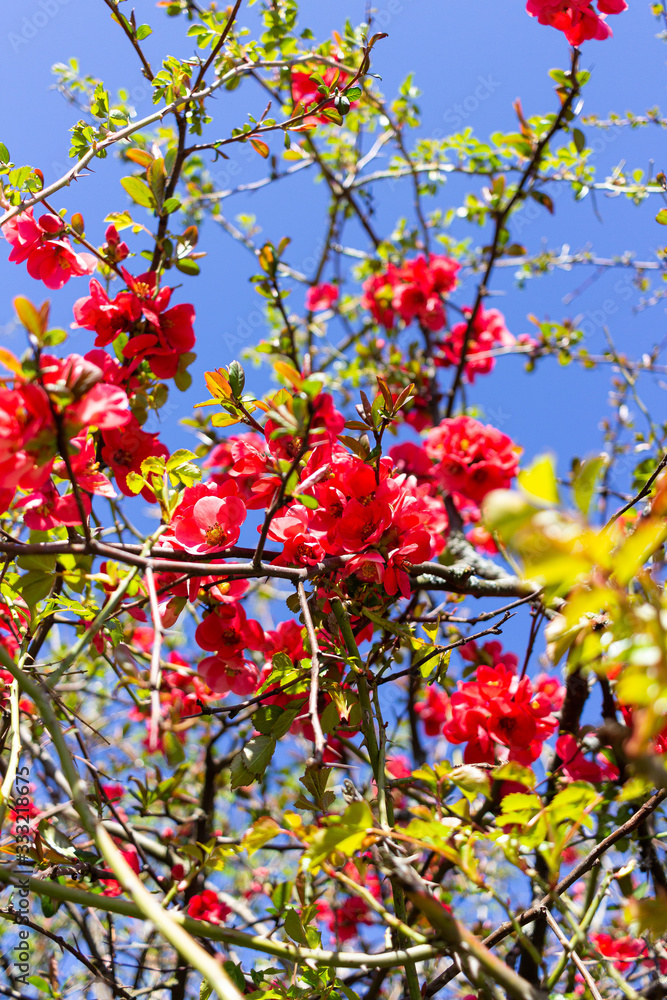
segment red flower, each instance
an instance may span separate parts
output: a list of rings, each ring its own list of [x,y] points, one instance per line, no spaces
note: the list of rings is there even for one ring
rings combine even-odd
[[[303,643],[302,627],[294,619],[279,623],[276,629],[265,634],[266,642],[266,659],[269,660],[279,652],[285,652],[294,663],[306,657],[306,653]]]
[[[12,499],[17,485],[26,490],[40,488],[49,477],[56,448],[56,435],[48,397],[40,386],[32,384],[18,385],[13,391],[0,386],[0,481],[2,485],[3,501],[8,506]]]
[[[109,479],[103,473],[99,472],[99,464],[96,459],[95,445],[92,440],[88,439],[82,434],[70,441],[69,461],[77,483],[80,488],[90,493],[114,499],[117,495]],[[58,460],[53,467],[53,473],[63,479],[68,479],[69,474],[64,460]]]
[[[125,793],[125,786],[117,783],[113,783],[107,784],[101,783],[101,788],[109,802],[116,802],[120,800]]]
[[[95,270],[97,262],[93,254],[76,252],[65,235],[65,228],[60,217],[48,212],[35,221],[32,208],[12,218],[2,226],[2,233],[13,247],[8,260],[18,263],[27,262],[28,273],[34,278],[43,281],[48,288],[57,290],[69,281],[70,277],[90,274]]]
[[[486,310],[479,308],[472,325],[466,353],[465,378],[471,385],[474,381],[475,375],[491,373],[496,361],[489,353],[497,346],[508,347],[515,345],[516,340],[506,327],[504,318],[501,312],[495,309]],[[436,345],[442,353],[435,360],[437,364],[444,367],[457,366],[460,362],[468,321],[464,321],[454,325],[449,334],[443,341]],[[471,316],[471,310],[464,310],[464,314]]]
[[[256,664],[241,657],[226,660],[216,656],[211,656],[201,660],[198,665],[198,670],[207,687],[218,697],[223,697],[228,691],[240,696],[245,696],[254,692],[258,685],[259,676]]]
[[[105,256],[110,262],[118,263],[127,258],[129,254],[129,249],[126,243],[121,240],[115,225],[110,224],[105,233],[105,238],[106,242],[102,249]]]
[[[503,650],[499,642],[493,641],[480,648],[474,643],[466,644],[461,651],[465,659],[478,665],[476,680],[458,682],[456,691],[450,696],[432,687],[428,688],[425,700],[415,706],[428,735],[435,736],[442,732],[448,741],[455,744],[467,743],[464,756],[467,763],[493,762],[511,759],[528,765],[539,756],[543,741],[553,733],[558,724],[554,712],[560,707],[565,690],[558,685],[548,688],[547,679],[543,674],[534,684],[528,677],[519,678],[516,673],[517,657]]]
[[[0,707],[9,713],[9,693],[14,679],[12,674],[6,670],[0,670]],[[0,635],[0,643],[13,657],[18,650],[18,643],[16,643],[13,636],[6,636]],[[19,710],[28,714],[32,714],[34,710],[34,704],[28,699],[24,697],[20,697],[19,702]],[[6,614],[6,606],[3,607]]]
[[[200,648],[206,651],[217,653],[219,657],[225,660],[236,660],[244,649],[262,650],[266,644],[263,630],[257,621],[247,618],[244,608],[239,603],[229,603],[216,606],[213,611],[204,618],[195,631],[195,641]]]
[[[406,474],[415,477],[419,483],[432,481],[433,475],[433,464],[425,449],[421,446],[409,441],[390,448],[389,454],[393,461],[397,472]]]
[[[513,667],[499,662],[495,667],[479,666],[476,681],[458,681],[457,689],[449,700],[448,719],[443,727],[443,733],[448,741],[456,744],[467,742],[464,758],[467,763],[493,762],[510,759],[528,765],[539,757],[544,740],[553,733],[558,724],[556,717],[551,714],[551,704],[547,696],[535,691],[529,677],[517,678]]]
[[[394,755],[387,758],[386,765],[386,770],[396,779],[410,778],[412,774],[412,768],[409,758],[404,755]]]
[[[446,694],[440,690],[430,685],[426,692],[425,701],[416,702],[415,709],[425,727],[426,734],[430,736],[437,736],[441,732],[442,726],[446,718],[446,714],[449,702]]]
[[[614,959],[613,966],[622,972],[628,969],[635,964],[638,958],[644,957],[647,953],[645,941],[626,936],[615,939],[606,933],[593,933],[589,936],[593,944],[602,955]]]
[[[594,9],[592,0],[528,0],[526,8],[529,15],[537,18],[541,24],[550,25],[564,32],[569,43],[574,46],[580,45],[583,41],[591,39],[603,40],[611,36],[611,30],[605,21],[607,15],[620,13],[627,9],[626,0],[598,0],[599,12]]]
[[[374,275],[365,282],[363,288],[362,307],[370,309],[375,322],[390,330],[397,314],[406,325],[416,319],[423,326],[432,331],[441,330],[445,325],[446,319],[442,298],[456,287],[460,264],[446,256],[430,255],[428,261],[423,255],[407,261],[399,268],[390,263],[385,272]]]
[[[493,667],[502,664],[515,671],[518,666],[518,657],[514,654],[503,649],[501,642],[494,639],[480,646],[474,641],[467,643],[461,647],[459,651],[462,659],[477,666],[485,665]]]
[[[35,492],[16,503],[15,508],[25,510],[23,521],[30,530],[45,531],[60,525],[75,526],[81,525],[81,518],[74,494],[70,493],[64,496],[60,496],[52,482],[39,491]],[[81,498],[85,513],[89,516],[91,508],[90,499],[84,493]]]
[[[364,503],[354,498],[345,505],[344,516],[340,520],[336,536],[345,550],[349,552],[358,552],[366,546],[376,544],[392,523],[392,510],[388,503],[377,500]]]
[[[338,299],[339,295],[339,290],[337,286],[332,284],[319,284],[309,288],[306,294],[305,304],[308,311],[320,311],[330,309]]]
[[[259,509],[269,505],[280,486],[279,469],[273,457],[267,449],[266,439],[253,432],[235,436],[215,446],[208,458],[204,463],[204,468],[212,468],[221,467],[222,471],[215,473],[212,478],[215,482],[222,484],[232,479],[236,484],[239,494],[249,509]]]
[[[188,915],[195,919],[210,922],[214,924],[221,924],[225,922],[232,912],[227,905],[219,900],[217,895],[214,891],[205,889],[203,892],[192,897],[188,905]]]
[[[556,744],[556,752],[563,762],[560,771],[568,781],[585,781],[596,783],[613,780],[619,776],[618,768],[611,764],[603,754],[598,754],[595,761],[587,761],[575,738],[570,734],[561,735]]]
[[[138,855],[135,846],[129,845],[120,850],[120,853],[132,870],[138,875],[140,871],[140,864]],[[105,887],[102,893],[103,896],[115,897],[120,895],[123,891],[120,884],[114,877],[106,879],[100,879],[100,881]]]
[[[44,355],[41,359],[41,380],[47,392],[68,393],[72,399],[64,408],[68,431],[76,435],[81,429],[96,426],[102,431],[122,427],[133,419],[129,409],[129,400],[123,388],[105,382],[102,370],[87,358],[74,354],[62,359]]]
[[[333,909],[325,900],[317,900],[316,905],[318,915],[321,919],[325,920],[330,931],[342,943],[347,942],[358,935],[358,924],[372,925],[369,907],[364,900],[356,896],[350,896],[340,905]]]
[[[112,301],[97,279],[91,279],[89,287],[90,295],[78,299],[73,306],[75,322],[71,324],[72,329],[83,328],[96,331],[95,346],[100,347],[108,345],[122,332],[128,329],[141,318],[141,307],[138,299],[128,291],[121,291]]]
[[[462,416],[443,420],[440,425],[430,430],[426,436],[425,447],[430,457],[438,462],[436,471],[443,489],[462,494],[467,499],[480,503],[488,493],[495,489],[508,487],[517,472],[520,451],[507,435],[470,417]]]
[[[215,482],[198,484],[184,489],[181,501],[175,513],[168,538],[176,545],[189,551],[198,553],[227,548],[235,544],[247,514],[246,506],[238,496],[234,481],[219,487]]]
[[[276,517],[272,520],[268,535],[271,540],[278,541],[283,544],[283,550],[279,557],[274,561],[280,564],[302,566],[319,564],[325,553],[320,542],[309,530],[310,513],[304,506],[295,504],[289,508],[289,512],[283,516]]]
[[[121,429],[112,429],[102,433],[104,444],[102,451],[102,458],[113,471],[117,486],[124,495],[133,496],[134,494],[127,484],[127,477],[130,472],[140,472],[142,461],[151,456],[161,456],[167,458],[169,454],[168,450],[158,439],[157,435],[143,432],[133,416],[129,423]],[[154,494],[146,487],[140,493],[149,502],[154,502]]]
[[[323,97],[317,89],[319,83],[309,78],[313,70],[294,67],[291,73],[291,94],[295,109],[300,103],[305,109],[322,101]],[[348,74],[331,66],[325,68],[318,66],[317,71],[326,85],[332,87],[336,78],[336,86],[340,89],[344,88],[349,78]],[[331,124],[330,120],[323,112],[325,108],[334,108],[335,104],[333,99],[326,102],[317,114],[307,115],[299,126],[291,126],[295,132],[315,127],[318,123]],[[350,108],[357,107],[358,101],[351,101]]]
[[[111,300],[98,282],[94,280],[90,282],[90,296],[79,299],[74,306],[75,326],[96,331],[95,345],[101,347],[110,343],[123,331],[131,333],[130,339],[123,349],[123,356],[137,365],[142,359],[148,362],[154,375],[159,378],[172,378],[176,374],[181,356],[191,350],[195,342],[193,326],[195,317],[194,306],[183,303],[168,309],[172,288],[158,288],[158,280],[155,272],[148,272],[135,277],[121,269],[128,287]]]

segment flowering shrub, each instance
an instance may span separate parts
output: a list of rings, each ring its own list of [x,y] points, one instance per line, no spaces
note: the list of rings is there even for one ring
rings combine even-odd
[[[589,134],[614,122],[627,145],[641,125],[664,124],[658,113],[579,119],[586,84],[579,44],[610,36],[608,18],[627,9],[623,0],[530,0],[517,14],[539,57],[540,22],[564,33],[569,65],[550,72],[557,91],[550,106],[513,104],[518,124],[481,142],[471,126],[451,136],[424,136],[411,78],[387,101],[374,70],[388,12],[368,10],[364,26],[341,20],[330,41],[316,42],[295,0],[254,4],[252,30],[242,25],[243,5],[159,2],[168,17],[187,19],[186,56],[155,61],[151,26],[104,0],[154,99],[143,118],[73,62],[56,66],[57,86],[82,116],[71,129],[71,169],[46,186],[40,167],[17,165],[0,142],[2,246],[36,293],[14,297],[21,356],[0,344],[0,696],[3,955],[28,954],[35,968],[4,959],[11,997],[33,994],[284,1000],[430,998],[656,997],[664,992],[667,876],[661,851],[667,782],[666,434],[650,409],[664,373],[660,343],[598,350],[581,319],[545,320],[533,276],[594,265],[597,277],[620,265],[652,304],[661,300],[662,257],[638,262],[630,251],[546,250],[527,209],[556,215],[553,192],[571,189],[573,212],[588,194],[627,196],[642,213],[667,183],[623,164],[602,179]],[[211,218],[241,245],[263,311],[255,339],[218,330],[236,311],[236,272],[226,257],[214,315],[189,279],[219,274],[199,246]],[[573,446],[580,396],[559,381],[557,409],[553,358],[564,371],[613,373],[599,453],[562,460],[533,446],[536,436]],[[297,204],[309,232],[316,201],[276,196],[265,221],[242,209],[233,224],[223,203],[232,196],[258,207],[261,189],[303,182],[316,172],[327,202],[324,234],[312,256],[299,260],[287,232]],[[77,181],[98,182],[108,151],[118,154],[122,183],[84,231]],[[78,292],[64,329],[51,325],[50,304],[32,301],[71,282]],[[221,186],[219,166],[240,145],[263,174]],[[531,301],[532,336],[498,271],[508,265]],[[538,393],[508,370],[519,363],[542,380]],[[388,181],[402,208],[393,221],[380,196]],[[191,413],[178,393],[191,389],[198,399]]]

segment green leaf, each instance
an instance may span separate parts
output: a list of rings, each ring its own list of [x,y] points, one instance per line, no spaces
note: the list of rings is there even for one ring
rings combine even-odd
[[[200,268],[198,262],[190,258],[182,258],[176,260],[176,267],[180,272],[194,277],[200,273]]]
[[[358,86],[354,86],[345,91],[345,95],[350,101],[354,101],[361,97],[362,93],[362,89]]]
[[[229,977],[241,993],[246,992],[246,985],[245,978],[242,971],[241,965],[230,960],[225,961],[223,966]]]
[[[174,732],[166,730],[163,735],[163,742],[168,763],[172,767],[176,766],[185,760],[185,755],[183,747],[180,741]]]
[[[48,983],[38,975],[33,975],[27,978],[28,983],[36,988],[41,992],[45,993],[52,997],[53,994],[52,989]]]
[[[250,855],[262,847],[280,833],[280,828],[277,822],[268,816],[262,816],[253,823],[249,830],[247,830],[242,839],[241,848],[245,849]]]
[[[271,897],[274,908],[279,912],[283,910],[291,897],[293,886],[292,882],[279,882],[273,890]]]
[[[16,296],[13,301],[14,307],[18,317],[23,326],[40,342],[43,334],[44,326],[44,322],[42,317],[34,305],[27,298],[20,296]]]
[[[180,199],[173,197],[165,200],[162,206],[162,215],[168,215],[176,211],[180,208],[181,204]]]
[[[126,481],[128,488],[135,494],[139,494],[146,484],[143,476],[135,472],[131,472],[127,474]]]
[[[343,118],[335,108],[328,107],[321,109],[321,113],[331,122],[338,125],[342,124]]]
[[[656,221],[662,225],[667,225],[667,209],[663,209],[656,215]]]
[[[231,390],[235,399],[240,399],[243,393],[246,379],[244,369],[238,361],[234,360],[228,365],[228,378]]]
[[[137,41],[141,41],[147,37],[152,33],[152,28],[147,24],[141,24],[136,30],[135,37]]]
[[[287,654],[283,652],[278,652],[272,656],[272,662],[273,670],[283,672],[291,671],[295,665]]]
[[[586,140],[584,135],[582,131],[578,128],[574,128],[572,133],[573,141],[578,153],[582,153],[586,146]]]
[[[150,189],[144,181],[139,178],[131,176],[121,178],[120,182],[125,190],[135,203],[148,208],[155,209],[156,205],[154,196]]]
[[[166,471],[172,471],[190,462],[196,458],[195,454],[191,451],[187,449],[179,449],[173,453],[167,461],[166,466]]]
[[[164,161],[161,157],[153,159],[147,170],[147,176],[151,191],[154,197],[158,207],[162,206],[166,181],[166,173]]]
[[[43,841],[53,850],[64,856],[75,858],[76,854],[74,845],[68,837],[54,826],[50,825],[47,820],[41,820],[38,827],[39,833]]]
[[[299,494],[295,494],[294,497],[295,500],[300,503],[308,509],[314,510],[319,508],[319,503],[314,497],[307,495]]]
[[[634,921],[638,922],[640,932],[648,931],[654,939],[661,939],[667,932],[667,894],[659,892],[657,898],[637,900],[636,898],[629,900],[625,915],[628,922]]]
[[[301,714],[301,708],[283,710],[281,715],[272,728],[271,732],[271,736],[278,740],[285,736],[289,731],[297,716]]]
[[[559,504],[559,498],[554,459],[552,455],[546,454],[537,457],[530,467],[521,470],[518,475],[518,483],[521,489],[532,502],[536,500],[549,506]]]
[[[252,738],[246,745],[241,752],[244,760],[245,767],[254,775],[258,777],[262,777],[271,759],[276,747],[276,740],[272,737],[263,734]]]
[[[290,908],[285,911],[284,918],[284,928],[289,937],[296,943],[307,947],[308,943],[306,936],[300,917],[295,909]]]
[[[212,993],[212,986],[205,980],[203,980],[200,986],[199,996],[199,1000],[210,1000]]]
[[[350,857],[363,846],[366,836],[366,830],[374,825],[372,812],[366,800],[355,800],[347,808],[342,816],[327,817],[331,825],[316,831],[311,839],[307,854],[310,860],[310,870],[319,867],[332,853],[339,852]]]
[[[10,156],[9,152],[7,148],[4,144],[0,142],[0,163],[10,163]]]
[[[232,790],[240,787],[244,787],[252,784],[254,780],[254,776],[246,767],[242,752],[239,752],[233,759],[230,766],[231,786]]]
[[[40,902],[43,915],[47,918],[54,917],[60,906],[61,901],[49,898],[51,897],[39,896]]]
[[[264,158],[268,158],[270,151],[268,145],[264,142],[255,138],[250,140],[252,146],[258,154]]]
[[[579,467],[573,478],[572,486],[575,503],[583,515],[587,516],[594,493],[597,480],[607,461],[606,456],[595,456],[584,461]]]
[[[30,571],[22,576],[15,587],[22,595],[26,603],[30,608],[34,608],[38,602],[48,596],[50,592],[52,584],[52,577],[41,571]]]
[[[667,525],[663,519],[657,518],[652,518],[641,523],[635,530],[624,542],[614,557],[614,577],[624,587],[645,564],[650,557],[667,539]]]

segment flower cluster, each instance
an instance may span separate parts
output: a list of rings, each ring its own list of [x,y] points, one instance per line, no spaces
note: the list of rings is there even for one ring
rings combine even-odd
[[[160,289],[156,272],[147,272],[135,277],[121,268],[127,287],[111,299],[97,279],[91,279],[88,295],[77,300],[74,305],[74,328],[84,328],[96,332],[95,346],[102,347],[112,344],[121,334],[128,334],[127,340],[122,349],[122,355],[129,363],[128,375],[144,360],[157,378],[168,379],[176,375],[181,357],[192,350],[195,340],[193,326],[195,314],[193,305],[183,303],[169,308],[173,289],[166,287]]]
[[[421,255],[398,266],[390,263],[385,270],[367,279],[363,286],[362,307],[369,309],[376,323],[389,330],[393,329],[397,315],[406,326],[416,319],[420,325],[433,332],[441,331],[446,324],[446,314],[442,299],[456,287],[460,264],[447,256],[429,255],[428,259]]]
[[[499,310],[479,307],[471,324],[472,309],[463,309],[465,320],[453,325],[443,340],[434,345],[438,352],[434,358],[436,366],[441,367],[459,366],[469,324],[470,328],[466,349],[466,362],[464,368],[464,378],[470,384],[474,383],[476,376],[490,373],[496,365],[493,350],[520,346],[525,350],[535,347],[537,342],[526,333],[516,337],[507,329],[504,316]]]
[[[28,272],[35,279],[42,280],[47,287],[54,290],[60,289],[74,276],[88,275],[94,272],[97,263],[94,255],[84,252],[77,254],[66,235],[67,228],[59,216],[51,213],[43,214],[39,219],[35,219],[31,208],[11,219],[2,226],[2,234],[13,247],[8,260],[17,263],[26,263]]]
[[[187,723],[182,722],[183,717],[194,716],[202,713],[202,706],[219,699],[224,695],[220,692],[212,690],[197,673],[193,672],[187,661],[178,652],[171,650],[166,658],[168,664],[173,668],[162,672],[159,694],[161,716],[159,722],[161,732],[153,733],[151,726],[151,707],[148,701],[134,706],[129,713],[129,718],[136,721],[146,721],[148,733],[143,742],[148,749],[164,751],[163,731],[168,730],[173,732],[181,743],[185,742]],[[133,645],[143,645],[145,653],[149,652],[152,646],[154,632],[152,628],[144,628],[143,633],[143,642],[138,628],[133,631]]]
[[[429,457],[437,462],[436,473],[441,487],[448,492],[460,494],[467,499],[480,504],[486,495],[494,489],[507,488],[517,473],[520,451],[509,437],[490,425],[484,425],[473,418],[463,416],[443,420],[440,425],[431,429],[425,438],[425,449]]]
[[[456,691],[450,696],[429,687],[426,701],[417,703],[416,710],[424,722],[427,733],[435,735],[440,731],[451,744],[466,744],[464,755],[465,763],[493,763],[513,760],[528,766],[539,757],[544,741],[556,731],[558,722],[554,714],[562,705],[564,689],[552,683],[552,679],[543,675],[534,682],[530,678],[517,676],[516,657],[503,651],[499,643],[488,643],[477,657],[476,646],[466,654],[475,656],[478,664],[474,681],[458,681]]]
[[[646,944],[643,940],[627,935],[615,938],[607,933],[593,933],[590,937],[593,945],[602,955],[613,960],[614,967],[621,972],[625,972],[636,964],[638,959],[646,957],[648,953]]]
[[[593,0],[528,0],[526,9],[529,15],[538,18],[539,23],[552,26],[564,32],[568,42],[574,46],[578,46],[584,41],[592,39],[604,40],[612,36],[612,32],[606,21],[607,15],[619,14],[626,10],[628,5],[624,0],[597,0],[597,10],[594,6]]]
[[[72,500],[59,495],[51,478],[52,472],[63,479],[69,476],[63,461],[55,461],[61,436],[68,441],[74,469],[81,473],[80,488],[109,496],[111,485],[106,477],[97,475],[97,463],[86,441],[86,431],[94,427],[105,433],[125,426],[132,418],[127,394],[124,390],[106,379],[105,374],[90,356],[71,355],[63,360],[42,354],[39,368],[32,381],[17,379],[13,388],[0,388],[0,508],[7,510],[18,488],[30,495],[18,504],[27,511],[25,523],[40,530],[56,525],[81,523]],[[41,524],[29,524],[40,517],[41,510],[47,519]]]
[[[289,494],[268,525],[267,544],[278,543],[276,551],[265,551],[273,564],[302,567],[330,564],[333,584],[358,598],[361,593],[376,593],[380,600],[411,593],[410,567],[438,556],[446,544],[448,522],[441,490],[451,488],[453,452],[458,446],[462,462],[455,479],[461,503],[474,506],[489,489],[509,483],[517,468],[517,451],[508,438],[463,417],[469,441],[460,434],[449,448],[442,443],[459,428],[460,418],[445,421],[436,429],[442,440],[427,438],[424,447],[406,441],[372,464],[349,452],[339,439],[345,423],[328,396],[320,394],[309,400],[310,416],[307,443],[283,431],[270,412],[262,435],[256,432],[239,434],[216,445],[206,463],[212,478],[184,489],[160,545],[196,555],[232,553],[250,509],[269,508],[274,501],[287,465],[297,461]],[[247,585],[243,580],[221,585],[215,577],[195,577],[177,584],[166,574],[160,578],[165,619],[172,625],[187,599],[203,601],[204,613],[195,633],[195,643],[207,654],[196,667],[202,680],[218,698],[229,692],[246,697],[270,676],[273,656],[284,651],[294,663],[306,656],[300,626],[287,622],[271,634],[247,614],[241,601]],[[305,700],[302,689],[274,695],[270,685],[265,692],[269,702],[296,709]],[[308,719],[294,721],[293,730],[313,738]],[[117,467],[118,455],[101,454],[115,471],[117,484],[123,490]],[[321,712],[331,703],[325,689],[320,691]],[[268,667],[261,674],[255,662],[262,656]],[[320,594],[325,607],[329,591],[322,585]],[[343,719],[348,734],[357,730]],[[321,644],[328,642],[325,629],[320,635]],[[117,442],[122,449],[127,433]]]
[[[373,924],[371,908],[365,900],[355,895],[349,895],[340,903],[333,907],[324,899],[319,899],[316,904],[318,918],[325,921],[336,942],[345,943],[358,936],[360,924],[369,925]],[[368,890],[378,902],[383,902],[378,875],[367,866],[362,875],[356,865],[350,860],[343,869],[344,874]]]

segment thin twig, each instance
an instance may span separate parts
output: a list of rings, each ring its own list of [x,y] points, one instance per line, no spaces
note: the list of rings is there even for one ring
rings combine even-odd
[[[570,947],[570,943],[547,908],[545,911],[546,920],[561,944],[568,951],[573,962],[585,980],[592,995],[595,1000],[603,1000],[590,973],[578,954]]]
[[[314,756],[315,762],[318,766],[322,765],[325,746],[325,740],[321,725],[318,708],[319,690],[319,646],[303,583],[299,581],[297,585],[297,590],[299,601],[310,646],[311,669],[308,713],[311,725],[313,729],[315,751]]]

